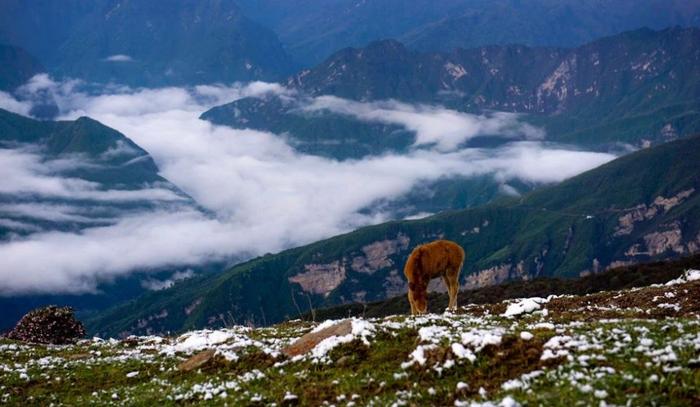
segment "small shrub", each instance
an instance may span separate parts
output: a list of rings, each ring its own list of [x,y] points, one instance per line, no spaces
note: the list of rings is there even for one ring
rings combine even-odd
[[[70,307],[50,306],[33,310],[26,314],[6,336],[7,338],[20,341],[27,342],[49,344],[70,344],[85,336],[85,330],[83,324],[75,318],[73,309]]]

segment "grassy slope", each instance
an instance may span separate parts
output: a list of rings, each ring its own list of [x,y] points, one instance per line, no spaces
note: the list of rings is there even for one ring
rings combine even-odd
[[[200,347],[190,347],[193,338],[212,338],[212,332],[192,332],[178,338],[136,337],[121,341],[86,341],[74,346],[42,346],[0,341],[0,401],[10,404],[86,404],[167,405],[199,403],[210,405],[312,405],[329,404],[388,405],[394,402],[422,405],[464,405],[469,401],[499,401],[509,397],[522,404],[564,406],[574,403],[597,404],[602,400],[618,405],[693,405],[700,401],[699,341],[700,281],[681,284],[549,299],[542,310],[512,318],[501,316],[511,303],[462,307],[457,314],[433,314],[417,318],[400,315],[357,321],[367,327],[366,342],[356,335],[323,355],[290,360],[278,351],[311,328],[310,323],[294,321],[268,328],[251,329],[237,326],[215,333],[226,340],[205,340]],[[203,348],[214,348],[218,356],[201,368],[187,373],[176,369],[179,363]],[[455,344],[461,344],[472,356],[461,357]]]
[[[309,303],[318,308],[351,301],[353,292],[360,290],[367,291],[366,301],[387,298],[383,283],[392,269],[401,269],[408,250],[399,251],[389,258],[394,265],[376,271],[372,274],[348,272],[348,279],[328,295],[305,295],[297,285],[288,283],[287,278],[303,271],[306,264],[326,264],[356,256],[364,246],[385,239],[394,239],[399,234],[410,237],[410,247],[441,236],[458,241],[468,252],[463,277],[492,266],[522,262],[529,278],[547,276],[574,277],[590,267],[595,258],[603,267],[625,257],[625,251],[645,235],[671,222],[680,221],[685,236],[696,236],[700,230],[700,194],[696,193],[669,211],[636,225],[632,235],[613,237],[622,209],[653,201],[659,195],[667,197],[691,188],[700,191],[700,138],[694,137],[631,154],[557,185],[534,192],[519,200],[509,200],[473,209],[449,212],[416,221],[393,222],[369,227],[309,245],[258,258],[234,267],[219,275],[206,279],[182,283],[168,290],[152,294],[103,314],[87,323],[94,332],[111,335],[129,332],[166,332],[220,324],[230,321],[269,324],[300,315],[309,309]],[[135,328],[138,319],[148,321],[147,328]],[[667,252],[653,257],[673,257],[673,253]],[[475,227],[481,227],[480,233],[467,233]],[[199,304],[188,312],[184,312],[185,306]],[[649,256],[641,256],[634,261],[649,260]],[[156,318],[163,310],[167,310],[167,316]],[[539,273],[538,262],[545,267]]]

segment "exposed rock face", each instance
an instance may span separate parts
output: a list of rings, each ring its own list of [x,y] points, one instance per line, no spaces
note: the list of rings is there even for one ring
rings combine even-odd
[[[665,212],[683,202],[687,198],[695,191],[694,187],[689,189],[681,192],[674,196],[670,198],[665,198],[660,196],[656,198],[653,204],[657,206],[662,206]]]
[[[652,256],[664,253],[668,250],[671,250],[677,253],[683,253],[685,249],[682,243],[682,234],[679,225],[676,224],[674,229],[661,232],[652,233],[644,236],[644,241],[648,251],[648,254]]]
[[[49,344],[70,344],[85,336],[85,330],[83,324],[79,321],[75,319],[73,309],[69,307],[51,306],[33,310],[26,314],[6,336],[7,338],[26,342]]]
[[[662,136],[665,141],[670,141],[674,140],[678,138],[678,133],[677,129],[670,123],[667,123],[660,131],[661,136]]]
[[[282,349],[282,353],[289,357],[292,357],[304,354],[308,352],[325,339],[334,336],[342,336],[350,334],[352,331],[352,320],[344,320],[344,321],[318,331],[307,333],[286,348]]]
[[[464,289],[473,289],[498,284],[508,279],[512,268],[513,268],[512,264],[508,263],[487,269],[481,270],[476,273],[467,276],[465,282],[462,287]]]
[[[373,243],[365,246],[362,249],[364,256],[358,256],[353,258],[351,265],[351,269],[356,272],[372,274],[378,270],[384,268],[393,267],[393,262],[389,257],[408,248],[410,242],[410,238],[403,234],[398,234],[396,239],[379,241]]]
[[[613,236],[629,235],[634,229],[634,224],[651,219],[660,213],[664,213],[681,203],[695,192],[694,187],[680,192],[674,196],[667,198],[660,196],[656,197],[654,201],[649,205],[643,204],[638,205],[632,208],[626,209],[626,213],[618,218],[618,225]]]
[[[577,57],[575,54],[561,62],[559,66],[554,70],[536,90],[537,104],[539,112],[544,112],[550,103],[558,107],[554,110],[558,112],[564,110],[566,101],[568,96],[573,93],[572,90],[573,85],[571,78],[576,74],[577,62]]]
[[[700,233],[698,233],[698,234],[695,239],[696,240],[692,240],[687,243],[687,248],[689,253],[695,253],[699,251],[700,251]]]
[[[185,314],[189,316],[202,302],[202,298],[199,298],[194,301],[188,306],[184,309]]]
[[[150,315],[148,318],[140,319],[137,322],[136,328],[140,329],[147,328],[152,321],[156,320],[161,319],[167,318],[169,314],[167,309],[163,309],[162,311],[157,314]],[[150,334],[150,331],[147,329],[147,334]]]
[[[388,276],[383,283],[383,287],[385,288],[386,296],[388,298],[406,293],[408,289],[408,284],[405,278],[396,270],[391,270]]]
[[[535,276],[538,276],[542,274],[545,266],[544,261],[549,251],[549,247],[544,247],[540,252],[534,259],[535,268],[536,272]]]
[[[363,290],[363,291],[354,292],[352,295],[352,299],[354,301],[352,302],[363,303],[367,300],[366,299],[367,292]]]
[[[447,288],[442,278],[437,278],[439,279],[434,279],[429,282],[427,289],[428,292],[435,292],[442,293],[447,292]]]
[[[644,256],[655,256],[663,254],[670,251],[680,254],[691,254],[697,252],[700,247],[700,234],[694,239],[684,240],[680,223],[674,222],[662,226],[662,230],[656,231],[648,234],[643,237],[643,243],[637,243],[630,247],[624,254],[629,257]]]
[[[605,270],[609,270],[614,268],[632,265],[636,263],[635,262],[630,260],[617,260],[619,261],[614,261],[607,266]]]
[[[346,278],[346,270],[344,265],[338,260],[328,264],[309,264],[304,266],[306,271],[288,278],[288,282],[298,283],[305,292],[316,294],[327,295],[341,284]]]

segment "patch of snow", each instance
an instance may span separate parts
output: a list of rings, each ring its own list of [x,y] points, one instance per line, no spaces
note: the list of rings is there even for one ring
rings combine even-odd
[[[478,352],[486,346],[489,345],[498,345],[501,343],[503,331],[497,330],[489,330],[473,329],[469,331],[461,334],[461,340],[462,344],[471,346]]]
[[[693,281],[700,280],[700,270],[690,269],[685,271],[685,273],[680,277],[676,279],[671,280],[666,283],[665,282],[665,286],[671,286],[685,283]]]
[[[224,331],[216,331],[204,330],[202,331],[197,331],[188,333],[183,335],[178,338],[173,348],[177,352],[190,352],[203,349],[215,345],[223,343],[234,336],[232,333]]]
[[[520,338],[527,341],[531,340],[534,336],[532,333],[526,331],[522,331],[520,334]]]
[[[462,65],[455,64],[451,62],[447,62],[444,66],[444,68],[453,79],[454,80],[456,80],[466,75],[467,75],[467,71],[465,69]]]
[[[409,355],[409,361],[402,363],[401,367],[405,369],[417,363],[422,366],[426,364],[427,358],[425,352],[427,350],[431,350],[436,348],[436,346],[431,344],[432,345],[421,345],[417,346],[415,350]]]
[[[531,298],[527,298],[521,299],[514,303],[509,304],[503,316],[508,317],[512,317],[527,313],[530,313],[541,308],[541,304],[547,303],[549,299],[537,297],[533,297]]]
[[[339,336],[332,336],[324,339],[315,346],[311,351],[311,357],[317,360],[325,359],[325,357],[329,351],[341,344],[348,343],[356,339],[360,339],[365,345],[369,346],[370,344],[368,338],[374,335],[376,328],[371,322],[363,319],[354,318],[351,320],[352,324],[352,329],[350,334]]]
[[[470,350],[466,348],[460,343],[453,343],[451,346],[451,350],[456,357],[460,359],[467,359],[471,362],[475,362],[476,358],[475,354]]]
[[[595,390],[594,393],[595,398],[604,399],[608,397],[608,395],[607,391],[603,390]]]

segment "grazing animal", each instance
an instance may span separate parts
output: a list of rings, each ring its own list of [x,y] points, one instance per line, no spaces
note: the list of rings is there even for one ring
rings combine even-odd
[[[435,278],[442,277],[447,287],[449,295],[449,308],[453,310],[457,308],[457,295],[459,288],[459,276],[465,257],[465,252],[459,245],[454,242],[446,240],[439,240],[418,246],[410,253],[404,268],[404,273],[409,283],[408,298],[413,315],[427,313],[427,288],[430,281]]]

